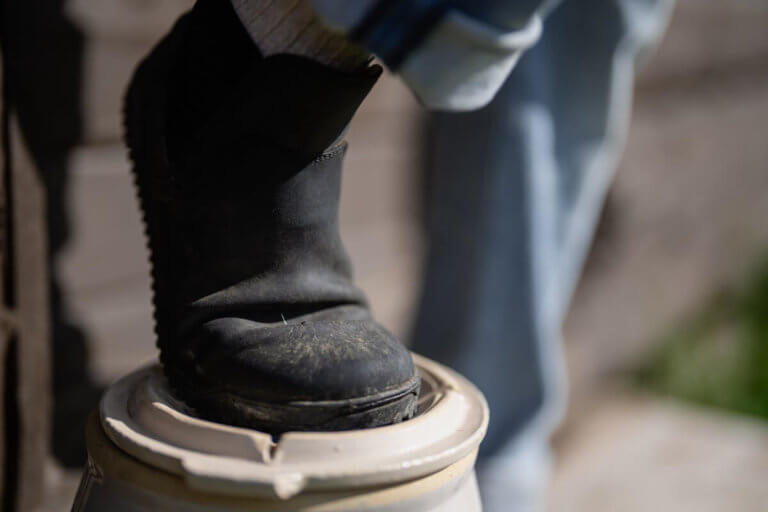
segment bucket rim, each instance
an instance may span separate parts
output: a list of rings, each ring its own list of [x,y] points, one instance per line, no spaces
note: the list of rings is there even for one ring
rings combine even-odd
[[[480,391],[466,379],[443,365],[414,354],[414,362],[423,379],[425,392],[419,399],[420,413],[415,418],[398,424],[369,429],[338,432],[287,432],[275,440],[269,434],[249,429],[221,424],[198,418],[172,395],[158,365],[150,365],[133,372],[112,385],[103,396],[99,410],[100,421],[107,437],[122,450],[145,464],[182,477],[190,488],[207,492],[239,496],[275,496],[285,499],[305,491],[339,489],[388,485],[426,476],[446,468],[476,450],[486,432],[489,416],[488,407]]]

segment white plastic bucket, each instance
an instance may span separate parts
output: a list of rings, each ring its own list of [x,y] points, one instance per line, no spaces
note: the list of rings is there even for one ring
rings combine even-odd
[[[143,368],[119,381],[104,394],[98,415],[93,414],[87,429],[89,463],[73,506],[73,512],[114,512],[167,511],[171,512],[250,511],[480,512],[481,508],[474,471],[474,460],[488,423],[488,408],[480,392],[463,377],[425,358],[414,356],[423,380],[417,417],[400,424],[372,429],[329,433],[289,432],[276,439],[262,432],[218,424],[197,418],[171,395],[158,367]]]

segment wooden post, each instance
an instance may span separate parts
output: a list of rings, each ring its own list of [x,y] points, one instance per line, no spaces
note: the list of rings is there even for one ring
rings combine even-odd
[[[16,489],[7,489],[6,492],[15,492],[15,511],[33,511],[42,497],[43,479],[50,434],[51,394],[50,386],[51,370],[50,354],[48,269],[47,260],[47,236],[45,216],[45,190],[35,166],[25,145],[13,112],[8,119],[6,140],[10,149],[10,191],[10,208],[8,218],[10,225],[10,249],[11,274],[10,292],[13,311],[7,318],[13,329],[12,341],[16,346],[11,352],[14,356],[16,383],[9,383],[15,399],[16,445],[12,451],[16,460],[8,460],[5,468],[15,468],[16,475],[11,479],[16,485]],[[6,438],[9,444],[15,440]]]
[[[0,509],[6,512],[35,511],[43,495],[44,471],[49,446],[51,397],[50,386],[50,329],[45,198],[45,188],[23,137],[13,110],[13,103],[3,91],[0,102],[2,114],[2,137],[0,141],[0,290]],[[4,66],[0,77],[6,78]]]

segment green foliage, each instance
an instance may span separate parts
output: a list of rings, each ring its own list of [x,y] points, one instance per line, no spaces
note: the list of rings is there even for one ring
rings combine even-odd
[[[768,419],[768,265],[754,276],[748,289],[743,294],[722,296],[688,322],[665,337],[658,352],[652,357],[648,365],[637,373],[638,381],[642,386],[662,394],[706,405]]]

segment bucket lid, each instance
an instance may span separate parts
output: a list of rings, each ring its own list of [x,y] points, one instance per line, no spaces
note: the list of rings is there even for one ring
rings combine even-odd
[[[414,354],[414,360],[422,379],[417,416],[399,424],[369,429],[334,432],[287,432],[276,438],[263,432],[211,422],[195,416],[194,412],[173,397],[158,365],[141,369],[123,378],[108,389],[100,404],[101,423],[107,435],[119,448],[146,464],[183,477],[190,488],[219,494],[289,498],[305,490],[344,489],[391,484],[425,476],[445,468],[476,450],[486,431],[489,414],[483,395],[468,381],[446,367]]]

